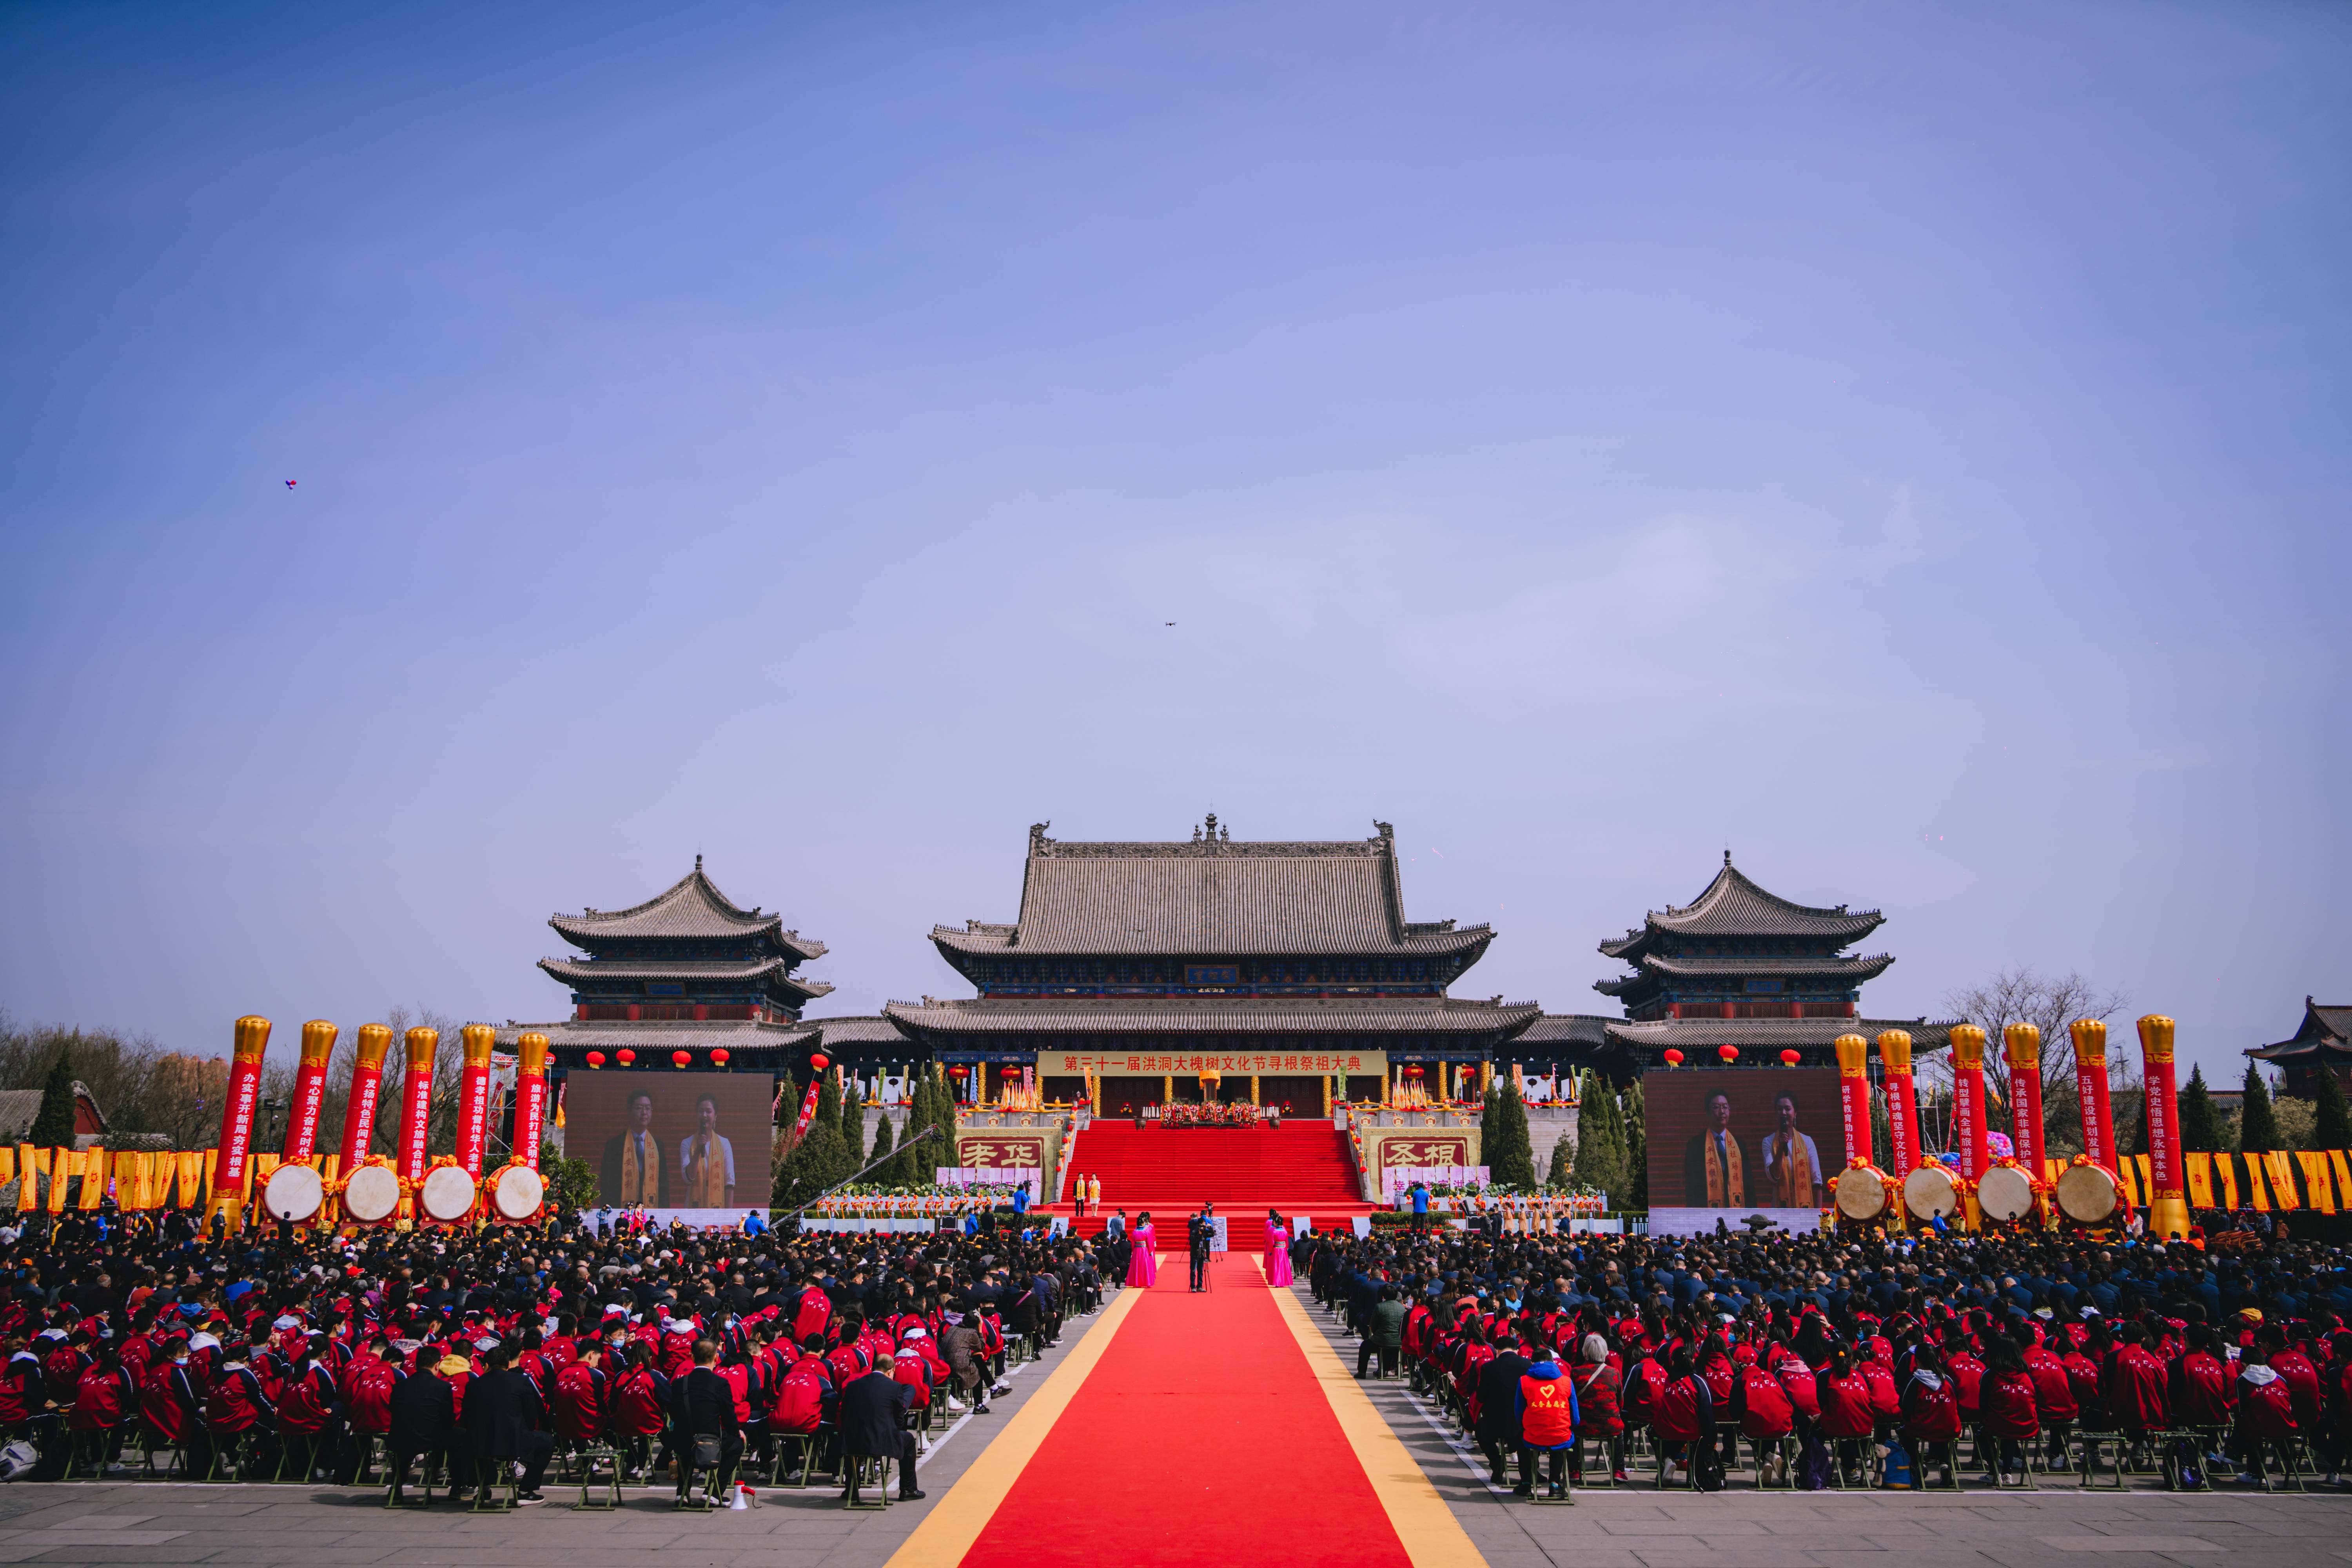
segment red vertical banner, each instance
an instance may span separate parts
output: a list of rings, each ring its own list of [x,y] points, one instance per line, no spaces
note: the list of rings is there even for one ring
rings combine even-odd
[[[546,1058],[549,1047],[549,1037],[539,1032],[526,1032],[519,1037],[513,1155],[530,1167],[538,1169],[547,1100]]]
[[[466,1025],[461,1030],[463,1059],[455,1154],[457,1163],[478,1183],[482,1171],[488,1135],[491,1079],[490,1068],[496,1036],[494,1027],[485,1025]]]
[[[301,1039],[300,1058],[293,1089],[289,1121],[282,1153],[283,1162],[289,1164],[306,1163],[317,1152],[317,1141],[330,1061],[339,1031],[331,1022],[315,1020],[304,1024]]]
[[[1970,1024],[1954,1026],[1950,1035],[1954,1077],[1954,1131],[1956,1147],[1961,1157],[1963,1172],[1971,1184],[1980,1181],[1990,1163],[1983,1058],[1987,1039],[1984,1030]]]
[[[1859,1163],[1866,1166],[1874,1163],[1867,1072],[1868,1043],[1862,1036],[1850,1034],[1839,1037],[1833,1043],[1839,1064],[1843,1131],[1849,1163]]]
[[[1891,1142],[1889,1174],[1900,1181],[1917,1166],[1919,1152],[1916,1090],[1911,1060],[1912,1038],[1906,1031],[1888,1030],[1877,1036],[1877,1045],[1884,1070]]]
[[[822,1079],[814,1076],[804,1097],[789,1147],[795,1147],[806,1132],[812,1121],[817,1106]]]
[[[403,1096],[403,1121],[397,1174],[411,1187],[422,1181],[427,1166],[427,1139],[435,1062],[439,1041],[437,1030],[426,1027],[410,1028],[405,1037],[406,1073]]]
[[[2004,1050],[2011,1071],[2009,1100],[2015,1157],[2037,1185],[2043,1181],[2044,1145],[2040,1059],[2041,1037],[2037,1026],[2017,1022],[2004,1029]]]
[[[234,1225],[242,1213],[250,1170],[255,1113],[257,1106],[262,1064],[271,1029],[269,1019],[249,1015],[236,1020],[233,1056],[224,1104],[208,1215],[229,1213]],[[52,1183],[57,1193],[63,1194],[63,1164]]]
[[[345,1179],[367,1159],[377,1117],[383,1065],[391,1043],[391,1030],[384,1025],[368,1024],[359,1029],[355,1064],[347,1103],[339,1169]]]
[[[2075,1050],[2078,1094],[2084,1141],[2084,1152],[2090,1163],[2114,1172],[2116,1162],[2109,1097],[2105,1023],[2086,1018],[2069,1025]]]
[[[2144,1052],[2144,1082],[2147,1098],[2150,1163],[2149,1232],[2159,1239],[2186,1238],[2190,1224],[2184,1180],[2179,1124],[2174,1058],[2175,1020],[2166,1016],[2152,1015],[2138,1019],[2137,1027]]]

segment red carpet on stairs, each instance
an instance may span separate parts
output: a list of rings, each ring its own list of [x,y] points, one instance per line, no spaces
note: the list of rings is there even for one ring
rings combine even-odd
[[[1139,1130],[1129,1121],[1096,1119],[1076,1139],[1068,1178],[1099,1177],[1105,1213],[1124,1209],[1131,1220],[1147,1208],[1156,1214],[1163,1237],[1171,1232],[1167,1221],[1213,1201],[1241,1227],[1244,1215],[1274,1207],[1286,1216],[1306,1215],[1320,1226],[1334,1226],[1371,1210],[1359,1194],[1343,1133],[1326,1120],[1292,1121],[1280,1128]],[[1101,1229],[1102,1215],[1090,1215],[1074,1227],[1083,1236]],[[1235,1248],[1257,1247],[1257,1231],[1234,1231]],[[1051,1212],[1069,1214],[1066,1203]]]
[[[1213,1292],[1191,1294],[1181,1251],[1167,1255],[1157,1288],[1144,1294],[961,1561],[969,1568],[1118,1568],[1121,1565],[1197,1563],[1221,1568],[1270,1563],[1308,1568],[1408,1568],[1408,1554],[1253,1260],[1239,1255],[1213,1263]]]

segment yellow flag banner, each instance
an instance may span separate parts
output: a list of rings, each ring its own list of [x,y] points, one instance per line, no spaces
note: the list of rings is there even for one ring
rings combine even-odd
[[[2211,1156],[2215,1177],[2221,1190],[2220,1207],[2233,1212],[2239,1208],[2240,1184],[2237,1156],[2225,1152],[2217,1152]]]
[[[173,1205],[181,1208],[193,1209],[201,1207],[206,1172],[210,1165],[208,1152],[202,1151],[178,1152],[175,1157],[176,1193]]]
[[[2327,1157],[2332,1170],[2340,1204],[2352,1208],[2352,1167],[2347,1167],[2347,1151],[2328,1151]]]
[[[2273,1206],[2263,1176],[2262,1163],[2259,1155],[2235,1155],[2230,1157],[2233,1164],[2242,1167],[2242,1180],[2244,1184],[2248,1201],[2256,1211],[2269,1213]]]
[[[2183,1155],[2186,1184],[2191,1206],[2197,1209],[2213,1209],[2216,1205],[2215,1201],[2211,1155],[2208,1152],[2189,1152]]]
[[[2065,1167],[2064,1162],[2055,1159],[2044,1158],[2043,1163],[2043,1178],[2045,1184],[2053,1187]]]
[[[12,1179],[16,1173],[16,1152],[14,1146],[0,1146],[0,1184],[5,1184],[6,1181]]]
[[[2295,1192],[2293,1159],[2286,1151],[2263,1152],[2260,1158],[2264,1166],[2278,1207],[2282,1212],[2294,1210],[2301,1206]]]
[[[2325,1152],[2298,1152],[2294,1157],[2301,1169],[2310,1205],[2316,1213],[2334,1215],[2337,1207],[2329,1178],[2327,1156]]]
[[[39,1153],[28,1143],[19,1143],[17,1147],[17,1169],[23,1178],[17,1207],[20,1212],[30,1212],[38,1206],[37,1189],[43,1168],[38,1159]]]
[[[84,1210],[94,1210],[100,1207],[105,1195],[108,1178],[108,1151],[93,1148],[83,1155],[83,1180],[78,1206]]]
[[[50,1179],[46,1210],[53,1215],[64,1213],[68,1186],[72,1176],[78,1173],[78,1158],[72,1151],[60,1148],[47,1152],[50,1162]]]
[[[2151,1156],[2143,1154],[2129,1156],[2139,1194],[2139,1206],[2149,1206],[2154,1200]]]

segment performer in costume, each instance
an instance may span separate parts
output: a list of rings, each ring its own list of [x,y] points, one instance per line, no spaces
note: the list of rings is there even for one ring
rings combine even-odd
[[[1292,1283],[1293,1274],[1289,1253],[1289,1232],[1278,1212],[1270,1208],[1265,1224],[1265,1269],[1269,1286],[1286,1287]]]
[[[1129,1285],[1149,1288],[1156,1284],[1156,1237],[1150,1211],[1141,1211],[1135,1226],[1133,1250],[1129,1261],[1127,1281]]]

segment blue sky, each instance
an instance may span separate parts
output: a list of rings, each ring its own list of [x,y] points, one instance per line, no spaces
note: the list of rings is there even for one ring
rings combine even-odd
[[[1013,916],[1027,824],[1069,837],[1181,837],[1212,807],[1243,837],[1345,837],[1398,825],[1414,917],[1495,921],[1503,935],[1461,990],[1600,1012],[1598,940],[1702,889],[1723,852],[1788,897],[1887,910],[1870,1012],[1910,1016],[2004,964],[2076,971],[2180,1019],[2184,1052],[2212,1066],[2293,1028],[2305,993],[2352,999],[2345,830],[2352,13],[2333,5],[2116,5],[320,7],[15,5],[0,15],[0,1001],[20,1018],[114,1026],[215,1051],[237,1013],[363,1022],[398,1001],[492,1020],[556,1016],[549,912],[647,897],[704,855],[722,888],[829,942],[830,1012],[961,987],[923,939],[933,921]]]

